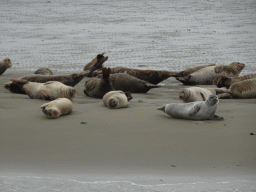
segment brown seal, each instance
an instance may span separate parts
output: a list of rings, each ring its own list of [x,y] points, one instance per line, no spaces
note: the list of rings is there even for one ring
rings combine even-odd
[[[228,93],[225,93],[220,96],[220,99],[230,99],[232,98],[237,99],[241,99],[256,98],[256,78],[252,79],[250,79],[237,82],[233,83],[228,90]]]
[[[128,106],[129,102],[127,97],[123,91],[111,91],[107,93],[103,96],[103,101],[104,105],[111,109],[124,108]]]
[[[227,89],[223,87],[224,88],[206,88],[194,87],[190,87],[188,88],[184,88],[179,91],[179,99],[183,100],[184,103],[199,101],[204,101],[211,95],[216,95],[222,93],[227,93],[228,90]]]
[[[35,82],[44,83],[50,81],[58,81],[66,85],[74,87],[77,84],[89,73],[89,71],[85,71],[80,73],[75,73],[68,75],[47,75],[39,75],[33,74],[35,75],[29,75],[18,78],[19,79],[28,80],[26,81]],[[9,82],[4,85],[4,86],[6,89],[13,93],[16,93],[25,94],[23,90],[16,84],[12,83],[14,82]]]
[[[130,68],[120,67],[113,67],[115,68],[111,68],[111,74],[118,73],[126,73],[137,78],[148,82],[153,84],[157,84],[169,78],[170,77],[175,77],[180,76],[180,72],[172,72],[161,70],[162,71],[152,70],[143,70]],[[102,71],[95,71],[93,74],[93,76],[95,76],[102,73]]]
[[[215,66],[215,64],[208,64],[206,65],[202,65],[191,68],[187,68],[186,70],[180,72],[180,75],[181,77],[189,75],[203,68],[211,66]]]
[[[8,68],[12,67],[12,64],[10,59],[8,58],[6,58],[2,61],[0,61],[0,75],[2,75]]]
[[[45,115],[49,118],[57,118],[62,115],[70,114],[73,108],[73,104],[69,99],[65,98],[59,98],[47,103],[43,104],[41,107],[42,110]]]
[[[108,57],[104,57],[104,54],[106,53],[101,53],[103,54],[98,54],[92,61],[85,65],[87,66],[84,67],[84,71],[90,70],[89,71],[91,72],[86,76],[88,77],[92,77],[92,73],[96,70],[98,69],[102,69],[104,67],[103,63],[108,59]]]
[[[189,75],[182,77],[176,77],[176,79],[183,83],[185,85],[212,85],[213,81],[217,76],[221,76],[234,77],[238,76],[245,66],[244,64],[238,62],[234,62],[226,66],[223,65],[211,66],[203,68]]]
[[[35,74],[48,75],[53,75],[52,71],[50,69],[46,68],[41,68],[37,70],[33,73]]]
[[[32,99],[52,100],[54,100],[58,98],[67,98],[71,100],[75,95],[75,90],[73,87],[67,86],[60,82],[56,81],[49,81],[45,83],[41,83],[26,81],[28,80],[18,79],[9,79],[14,83],[15,83]]]
[[[231,77],[221,76],[216,77],[213,82],[213,85],[215,85],[220,88],[220,87],[224,87],[229,88],[233,83],[245,80],[250,79],[256,78],[256,74],[249,74],[247,75],[235,77]]]

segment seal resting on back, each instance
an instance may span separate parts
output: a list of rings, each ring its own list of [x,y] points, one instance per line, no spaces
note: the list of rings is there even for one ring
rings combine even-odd
[[[58,98],[67,98],[71,100],[75,95],[75,90],[73,87],[67,86],[60,82],[56,81],[50,81],[45,83],[41,83],[31,82],[26,80],[20,79],[9,79],[14,83],[15,83],[32,99],[52,100],[54,100]]]
[[[172,72],[161,70],[162,71],[152,70],[144,70],[136,69],[121,67],[113,67],[115,68],[111,68],[111,74],[118,73],[126,73],[137,78],[148,82],[153,84],[157,84],[169,78],[170,77],[175,77],[180,76],[180,72]],[[97,75],[102,73],[102,71],[95,71],[93,74],[93,76],[97,76]]]
[[[256,78],[256,74],[249,74],[247,75],[235,77],[231,77],[221,76],[216,77],[213,82],[213,85],[216,85],[218,87],[224,87],[229,88],[233,83],[245,80],[250,79]]]
[[[33,73],[35,74],[48,75],[53,75],[52,71],[50,69],[46,68],[41,68],[37,70]]]
[[[250,79],[238,82],[233,83],[228,90],[228,92],[221,95],[220,98],[221,99],[233,99],[231,98],[238,99],[243,99],[256,98],[256,78],[252,79]]]
[[[157,108],[157,109],[162,111],[167,114],[175,118],[181,119],[196,120],[222,120],[225,118],[215,115],[215,114],[217,107],[218,101],[218,97],[215,95],[211,95],[204,101],[199,101],[187,103],[176,103],[166,104],[162,106]]]
[[[0,61],[0,75],[2,75],[8,68],[12,67],[12,64],[10,59],[8,58],[6,58],[2,61]]]
[[[129,102],[127,97],[123,91],[111,91],[107,93],[103,96],[103,101],[104,105],[111,109],[124,108],[128,106]]]
[[[77,84],[89,73],[89,71],[85,71],[80,73],[75,73],[68,75],[39,75],[33,74],[35,75],[28,75],[23,77],[17,78],[20,79],[26,80],[32,82],[37,82],[44,83],[50,81],[58,81],[66,85],[74,87]],[[25,94],[25,92],[16,84],[12,82],[9,82],[4,85],[4,86],[6,89],[13,93]]]
[[[194,87],[190,87],[188,88],[184,88],[179,91],[179,99],[183,100],[184,103],[192,102],[197,101],[204,101],[211,95],[216,95],[222,93],[227,93],[228,90],[225,88],[206,88]]]
[[[64,115],[71,113],[71,112],[73,108],[73,104],[69,99],[65,98],[59,98],[47,103],[43,104],[41,107],[42,110],[45,115],[49,118],[58,118],[59,116]]]
[[[104,57],[104,54],[106,53],[101,53],[103,54],[98,54],[90,63],[86,64],[85,68],[84,66],[84,71],[90,70],[88,71],[90,71],[87,75],[87,77],[92,77],[93,70],[94,71],[98,69],[102,69],[104,67],[103,63],[108,59],[108,57]]]
[[[234,62],[226,66],[223,65],[211,66],[203,68],[189,75],[182,77],[176,77],[176,79],[183,83],[185,85],[211,85],[213,84],[213,80],[218,76],[222,76],[233,77],[239,76],[240,72],[242,71],[245,66],[244,64],[238,62]]]

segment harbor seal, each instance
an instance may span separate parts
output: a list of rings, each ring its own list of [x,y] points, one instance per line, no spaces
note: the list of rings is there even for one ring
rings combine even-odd
[[[187,88],[182,88],[179,92],[179,99],[183,100],[184,103],[199,101],[204,101],[211,95],[216,95],[222,93],[227,93],[228,90],[225,88],[206,88],[194,87],[191,87]]]
[[[256,74],[249,74],[247,75],[235,77],[231,77],[221,76],[216,77],[213,82],[213,85],[216,85],[218,87],[224,87],[229,88],[233,83],[245,80],[250,79],[256,78]]]
[[[114,91],[114,89],[110,80],[109,77],[111,70],[110,68],[103,68],[102,71],[103,71],[103,75],[101,79],[95,77],[90,79],[85,82],[85,87],[84,94],[90,97],[93,97],[102,99],[105,94],[110,91]]]
[[[211,66],[215,66],[215,64],[208,64],[206,65],[202,65],[190,68],[188,68],[185,70],[180,72],[180,75],[181,77],[189,75],[203,68]]]
[[[137,78],[148,82],[153,84],[157,84],[169,78],[170,77],[176,77],[180,76],[180,72],[172,72],[161,70],[162,71],[152,70],[145,70],[129,68],[121,67],[113,67],[115,68],[111,68],[111,74],[120,73],[126,73]],[[97,75],[102,73],[102,71],[100,70],[98,71],[93,72],[93,76],[97,76]]]
[[[75,73],[68,75],[36,75],[38,74],[29,75],[18,78],[19,79],[28,80],[26,81],[35,82],[44,83],[50,81],[58,81],[66,85],[73,87],[81,81],[89,72],[90,71],[86,71],[79,73]],[[4,86],[6,89],[13,93],[24,94],[26,93],[16,84],[12,82],[9,82],[4,85]]]
[[[218,76],[222,76],[233,77],[239,76],[240,72],[242,71],[245,66],[244,64],[238,62],[234,62],[226,66],[222,65],[211,66],[203,68],[189,75],[182,77],[176,77],[177,80],[181,82],[185,85],[211,85],[213,84],[213,80]]]
[[[9,79],[14,83],[15,83],[32,99],[52,100],[54,100],[58,98],[67,98],[71,100],[75,95],[75,90],[74,88],[63,84],[63,83],[56,81],[49,81],[45,83],[41,83],[26,81],[28,80],[18,79]]]
[[[123,91],[111,91],[107,93],[103,96],[103,101],[104,105],[111,109],[124,108],[128,106],[129,102],[127,97]]]
[[[215,115],[215,114],[217,107],[218,101],[218,97],[215,95],[211,95],[204,101],[199,101],[187,103],[176,103],[166,104],[162,106],[157,108],[157,109],[162,111],[167,114],[175,118],[181,119],[196,120],[222,120],[225,118]]]
[[[59,98],[47,103],[46,103],[41,106],[41,108],[44,114],[49,118],[57,118],[62,115],[70,114],[73,108],[73,104],[69,99],[65,98]]]
[[[233,83],[228,90],[228,92],[221,95],[220,98],[221,99],[233,99],[231,98],[238,99],[243,99],[256,98],[256,78],[252,79],[249,79]]]
[[[0,61],[0,75],[2,75],[7,69],[12,67],[12,64],[10,59],[8,58],[6,58],[2,61]]]
[[[104,54],[106,53],[101,53],[103,54],[98,54],[92,61],[85,65],[87,66],[84,67],[84,71],[90,70],[88,71],[90,71],[87,75],[87,77],[92,77],[93,70],[94,71],[98,69],[102,69],[104,67],[103,63],[108,59],[108,57],[104,57]]]
[[[46,68],[41,68],[37,70],[33,73],[35,74],[48,75],[53,75],[52,71],[50,69]]]

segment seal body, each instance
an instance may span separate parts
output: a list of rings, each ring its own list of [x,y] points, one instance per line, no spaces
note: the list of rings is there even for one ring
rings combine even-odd
[[[190,68],[188,68],[180,73],[180,76],[186,76],[191,74],[203,68],[211,66],[215,66],[215,64],[209,64],[205,65],[202,65]]]
[[[10,59],[8,58],[6,58],[2,61],[0,61],[0,75],[2,75],[8,68],[12,67],[12,64]]]
[[[106,53],[101,53],[103,54],[98,54],[92,61],[85,65],[87,66],[84,67],[84,71],[85,71],[89,70],[90,72],[85,76],[89,77],[92,77],[92,73],[96,70],[98,69],[102,69],[104,67],[103,63],[108,59],[108,57],[104,57],[104,54]]]
[[[207,101],[199,101],[187,103],[175,103],[167,104],[157,108],[158,109],[175,118],[181,119],[196,120],[223,120],[223,117],[220,117],[216,115],[215,114],[217,107],[218,101],[218,97],[215,95],[211,95],[205,100]]]
[[[37,70],[33,73],[35,74],[48,75],[53,75],[52,71],[50,69],[46,68],[41,68]]]
[[[222,93],[226,93],[229,91],[225,88],[206,88],[194,87],[190,87],[188,88],[184,88],[179,91],[179,99],[183,100],[184,103],[198,101],[205,101],[210,95],[214,94],[214,95]]]
[[[183,83],[185,85],[211,85],[213,84],[213,80],[218,76],[221,76],[234,77],[238,76],[245,66],[244,64],[236,62],[235,62],[225,66],[223,65],[211,66],[203,68],[189,75],[182,77],[176,77],[176,79]]]
[[[9,79],[14,83],[15,83],[32,99],[52,100],[54,100],[58,98],[67,98],[71,100],[75,95],[75,89],[71,87],[67,86],[60,82],[55,81],[51,81],[44,83],[28,82],[30,81],[19,79]]]
[[[43,104],[41,107],[42,110],[45,115],[49,118],[58,118],[59,116],[64,115],[71,113],[71,112],[73,108],[73,104],[69,99],[65,98],[59,98],[47,103]]]
[[[106,107],[107,105],[107,107],[112,109],[123,108],[127,107],[129,103],[127,97],[123,91],[109,91],[111,92],[106,93],[103,98],[103,102]]]
[[[86,81],[85,83],[85,87],[84,94],[90,97],[93,97],[102,99],[105,94],[110,91],[114,91],[114,89],[111,82],[109,78],[110,72],[111,71],[110,68],[103,68],[103,75],[101,79],[95,77]]]

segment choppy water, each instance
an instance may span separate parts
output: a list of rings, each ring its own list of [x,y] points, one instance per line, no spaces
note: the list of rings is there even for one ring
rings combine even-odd
[[[12,73],[28,70],[32,72],[41,67],[48,67],[55,73],[65,73],[81,71],[86,64],[99,53],[105,52],[109,59],[105,64],[110,67],[119,66],[138,68],[139,65],[143,65],[142,69],[159,69],[175,71],[198,65],[211,63],[220,64],[228,64],[234,61],[245,63],[246,67],[241,74],[247,74],[256,71],[256,57],[255,53],[256,47],[256,0],[234,0],[225,1],[219,0],[190,0],[172,1],[160,0],[156,1],[136,0],[123,1],[117,0],[102,0],[98,1],[90,0],[65,1],[59,0],[0,0],[0,46],[1,60],[9,56],[14,66],[5,73]]]

